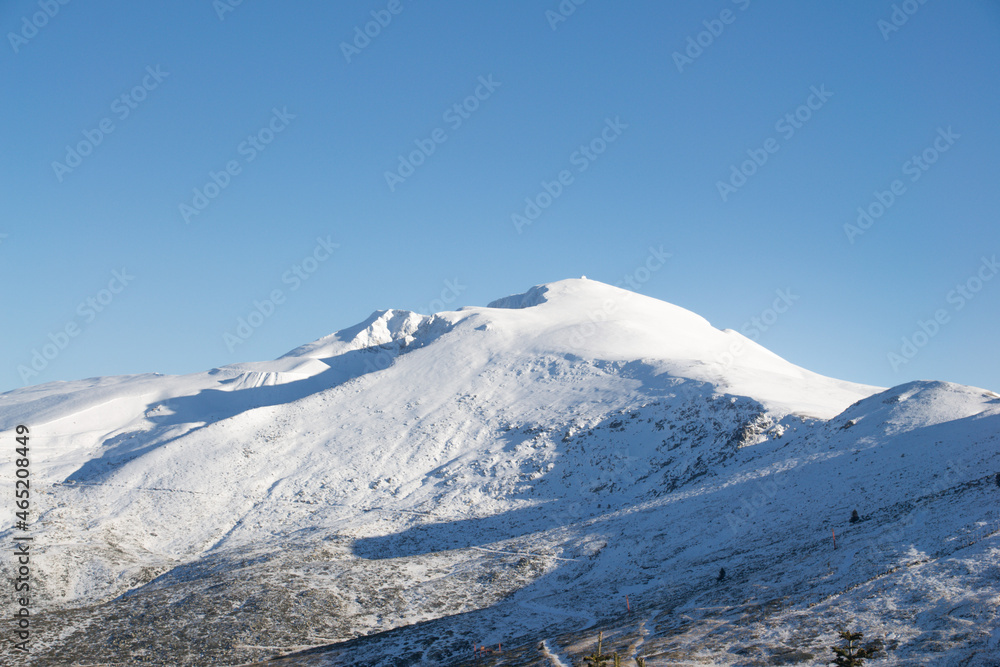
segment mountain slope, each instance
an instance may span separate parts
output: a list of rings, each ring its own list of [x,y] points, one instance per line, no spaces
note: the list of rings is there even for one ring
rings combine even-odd
[[[237,664],[304,647],[335,645],[294,660],[308,664],[446,664],[466,658],[471,641],[506,644],[505,660],[530,664],[541,637],[565,655],[581,655],[589,632],[601,626],[624,637],[644,620],[646,651],[711,646],[709,664],[752,664],[741,652],[756,641],[762,656],[793,635],[813,651],[850,615],[862,615],[894,641],[885,665],[921,648],[944,600],[960,604],[966,629],[939,642],[946,658],[993,649],[997,638],[988,634],[998,599],[988,560],[997,547],[991,471],[997,470],[999,396],[947,383],[913,383],[887,390],[826,378],[793,365],[732,331],[720,331],[685,309],[592,281],[567,279],[479,307],[429,315],[390,310],[268,362],[236,365],[183,377],[148,375],[43,385],[0,395],[0,430],[22,423],[32,428],[39,581],[47,610],[39,612],[38,659],[108,659],[99,647],[118,646],[116,657],[162,664]],[[856,584],[874,576],[896,596],[910,595],[912,608]],[[755,599],[757,631],[736,623]],[[630,617],[620,607],[625,594],[638,606]],[[730,574],[722,583],[713,580],[722,565]],[[831,553],[831,529],[838,531],[838,550]],[[846,522],[855,506],[864,520]]]

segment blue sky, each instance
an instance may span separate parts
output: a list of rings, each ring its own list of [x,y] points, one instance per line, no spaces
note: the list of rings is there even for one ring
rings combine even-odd
[[[239,361],[268,359],[390,307],[425,311],[481,304],[539,283],[583,275],[614,284],[629,275],[640,292],[692,309],[719,327],[742,330],[788,360],[829,376],[888,386],[915,379],[941,379],[1000,390],[996,337],[1000,324],[998,204],[1000,4],[992,0],[806,3],[735,0],[689,3],[583,1],[278,3],[274,2],[96,3],[18,0],[0,5],[0,71],[6,96],[0,111],[0,278],[3,282],[0,391],[48,381],[142,372],[187,373]],[[656,271],[645,271],[652,250],[671,255]],[[857,227],[859,206],[874,216]],[[239,318],[257,325],[238,333]]]

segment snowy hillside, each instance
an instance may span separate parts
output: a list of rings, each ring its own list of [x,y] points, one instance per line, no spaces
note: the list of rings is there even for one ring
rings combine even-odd
[[[188,376],[142,375],[45,384],[0,395],[0,436],[10,445],[17,424],[31,428],[36,599],[32,658],[4,649],[11,664],[242,664],[296,653],[274,664],[335,665],[473,664],[472,644],[504,648],[477,661],[497,665],[578,665],[603,630],[606,649],[648,656],[647,665],[824,664],[841,625],[862,631],[882,648],[873,665],[1000,665],[1000,515],[1000,396],[985,390],[938,382],[915,382],[886,390],[823,377],[789,363],[732,330],[721,331],[685,309],[594,281],[566,279],[478,307],[429,315],[390,310],[268,362],[238,364]],[[3,458],[0,475],[13,480],[14,457]],[[14,525],[10,504],[4,504],[3,527]]]

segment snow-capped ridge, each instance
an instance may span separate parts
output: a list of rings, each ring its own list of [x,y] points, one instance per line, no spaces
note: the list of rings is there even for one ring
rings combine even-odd
[[[895,386],[858,401],[850,406],[830,423],[845,428],[851,428],[861,423],[886,425],[888,433],[946,423],[980,415],[985,412],[1000,413],[1000,397],[993,392],[979,388],[942,381],[918,380]]]
[[[418,330],[432,320],[434,316],[423,315],[407,310],[388,309],[375,311],[364,321],[354,326],[344,329],[292,350],[280,358],[297,357],[330,358],[350,351],[387,345],[396,342],[409,343]]]

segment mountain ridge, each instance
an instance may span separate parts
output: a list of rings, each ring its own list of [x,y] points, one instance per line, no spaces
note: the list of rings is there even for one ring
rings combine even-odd
[[[94,648],[110,642],[179,664],[237,664],[304,647],[319,647],[301,664],[394,664],[403,646],[424,646],[409,664],[458,664],[474,635],[510,646],[509,664],[531,664],[534,637],[567,655],[583,655],[584,630],[604,628],[608,637],[627,636],[638,627],[616,609],[580,605],[601,592],[630,598],[648,617],[647,649],[678,665],[687,631],[711,638],[714,664],[743,664],[754,635],[768,639],[760,654],[774,656],[783,643],[778,620],[812,656],[844,618],[829,596],[845,587],[852,612],[898,644],[881,664],[897,664],[923,645],[914,632],[949,626],[949,619],[917,622],[891,607],[908,594],[931,616],[933,593],[951,568],[952,601],[975,605],[975,629],[995,619],[997,586],[984,577],[1000,521],[989,498],[990,470],[999,469],[1000,398],[993,392],[941,382],[914,382],[886,389],[826,378],[789,363],[735,332],[719,330],[691,311],[591,280],[553,282],[477,307],[427,315],[395,310],[376,311],[362,323],[296,348],[275,361],[236,364],[186,376],[141,375],[26,388],[0,396],[0,430],[25,422],[33,429],[38,518],[32,528],[45,551],[37,574],[49,617],[68,628],[61,638],[42,639],[41,659],[98,659]],[[756,586],[764,582],[786,606],[757,612],[753,633],[737,624]],[[998,638],[970,629],[943,652],[969,657],[993,648]],[[858,584],[873,576],[896,586],[883,600]],[[971,542],[981,551],[967,558],[947,545]],[[96,629],[95,619],[110,614],[129,623]],[[905,565],[926,557],[931,577]],[[863,510],[860,524],[846,523],[854,502]],[[731,573],[723,587],[712,583],[720,565]],[[833,530],[841,544],[832,559],[826,543]],[[820,605],[815,624],[801,616]],[[184,640],[164,636],[163,627],[182,633]]]

